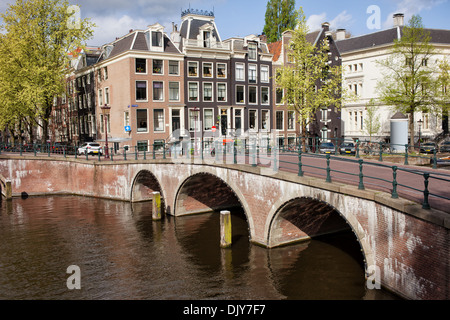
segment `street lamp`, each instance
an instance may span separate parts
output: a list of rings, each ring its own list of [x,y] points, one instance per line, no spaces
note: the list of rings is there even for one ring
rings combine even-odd
[[[198,107],[194,107],[196,108],[193,108],[194,114],[194,138],[195,154],[198,154],[198,143],[196,140],[197,131],[197,127],[199,119],[199,114],[200,110]],[[200,128],[199,128],[200,130],[202,129]]]
[[[419,152],[420,154],[421,142],[421,130],[423,122],[422,118],[421,120],[418,121],[419,127],[419,142],[418,140],[419,144]]]
[[[105,125],[105,146],[106,144],[105,157],[107,159],[109,159],[109,155],[108,136],[108,116],[110,113],[111,107],[109,107],[106,103],[102,108],[101,106],[102,113],[104,117]]]

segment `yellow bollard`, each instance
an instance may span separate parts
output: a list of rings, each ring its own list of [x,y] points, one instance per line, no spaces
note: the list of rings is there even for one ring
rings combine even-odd
[[[161,196],[160,192],[153,192],[152,205],[152,216],[154,221],[158,221],[161,220]]]
[[[232,243],[232,230],[231,217],[231,213],[228,211],[222,211],[220,215],[221,235],[221,248],[227,248],[231,247]]]

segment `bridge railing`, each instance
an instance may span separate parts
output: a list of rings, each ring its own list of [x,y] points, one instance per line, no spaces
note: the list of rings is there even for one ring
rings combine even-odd
[[[346,148],[344,144],[353,142],[335,139],[332,150],[324,150],[316,139],[311,140],[298,138],[295,145],[277,147],[269,143],[258,143],[249,140],[229,139],[210,141],[189,141],[170,144],[164,143],[155,144],[148,146],[135,146],[121,149],[109,148],[107,153],[105,149],[95,155],[80,154],[79,148],[60,144],[10,145],[0,144],[0,153],[11,153],[21,155],[32,155],[36,156],[74,158],[89,161],[123,161],[160,159],[185,160],[200,159],[218,163],[239,164],[245,163],[254,166],[271,166],[276,170],[291,171],[299,176],[308,175],[324,177],[327,182],[337,180],[357,185],[359,189],[364,190],[366,185],[370,184],[372,188],[388,190],[393,198],[398,198],[399,187],[405,193],[421,194],[423,208],[430,209],[429,197],[450,201],[450,175],[435,170],[438,162],[436,148],[432,157],[425,157],[405,152],[414,146],[403,145],[404,155],[404,164],[408,164],[408,159],[413,156],[422,157],[432,163],[432,167],[420,170],[400,165],[389,165],[383,162],[383,157],[389,154],[393,154],[394,145],[381,143],[377,145],[357,141],[353,148]],[[446,188],[429,188],[437,183],[446,184]],[[366,154],[375,154],[375,157],[366,157]],[[399,156],[398,149],[394,153]]]
[[[326,181],[330,183],[336,180],[342,182],[353,184],[361,190],[365,190],[366,185],[370,184],[372,189],[382,189],[390,192],[393,199],[399,198],[399,188],[401,188],[403,193],[418,194],[422,195],[421,203],[424,209],[430,209],[430,197],[450,201],[450,173],[444,173],[434,170],[425,168],[420,170],[394,165],[390,165],[383,163],[374,161],[337,156],[332,154],[318,154],[303,152],[299,147],[297,153],[283,151],[284,157],[280,156],[279,165],[280,170],[287,170],[293,172],[295,167],[297,175],[302,177],[306,175],[323,177]],[[442,188],[432,188],[436,191],[430,191],[430,186],[439,181],[439,183],[446,185]]]

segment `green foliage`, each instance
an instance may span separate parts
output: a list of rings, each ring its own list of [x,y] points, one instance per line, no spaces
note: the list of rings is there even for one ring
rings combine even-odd
[[[415,133],[414,128],[415,123],[414,112],[429,111],[429,108],[435,106],[435,96],[436,80],[434,75],[436,71],[430,58],[436,54],[434,47],[430,43],[430,35],[424,28],[420,16],[413,16],[407,25],[403,29],[403,34],[400,40],[396,40],[388,58],[379,63],[385,72],[382,80],[378,83],[377,87],[381,101],[388,105],[394,106],[395,110],[409,115],[410,121],[410,127],[411,141],[413,141]]]
[[[381,123],[380,120],[377,115],[377,105],[376,107],[375,102],[372,98],[366,105],[367,117],[366,115],[365,124],[365,130],[367,134],[368,134],[370,138],[369,140],[371,143],[371,139],[373,135],[378,133],[381,127]]]
[[[3,24],[0,28],[2,35],[0,39],[0,127],[17,126],[17,122],[24,121],[41,125],[43,129],[43,141],[48,139],[48,124],[54,97],[62,94],[65,90],[65,77],[69,71],[70,53],[84,46],[84,42],[93,35],[92,25],[88,19],[83,19],[77,27],[70,24],[72,13],[69,9],[69,3],[65,0],[17,0],[14,4],[10,5],[6,12],[2,14]]]
[[[282,33],[287,30],[293,30],[296,26],[297,16],[297,12],[295,9],[295,0],[269,0],[267,4],[267,8],[265,16],[265,25],[263,31],[267,37],[267,42],[272,43],[278,41],[281,37]]]
[[[329,65],[329,45],[327,39],[322,43],[314,44],[309,42],[306,37],[309,31],[302,8],[298,10],[298,22],[297,27],[292,33],[292,37],[288,49],[288,63],[279,69],[276,76],[276,85],[284,90],[283,103],[293,110],[297,112],[303,132],[306,132],[306,127],[310,122],[314,121],[316,112],[321,108],[326,108],[333,106],[340,108],[342,104],[342,91],[341,87],[342,71],[341,67]]]

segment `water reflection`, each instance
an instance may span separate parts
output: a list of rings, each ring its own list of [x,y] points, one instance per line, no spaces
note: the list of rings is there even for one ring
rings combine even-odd
[[[338,299],[391,298],[387,293],[379,292],[371,296],[365,290],[361,253],[353,235],[343,235],[289,247],[269,250],[253,245],[249,241],[248,225],[242,212],[236,210],[232,215],[233,235],[233,247],[229,249],[220,249],[219,214],[209,214],[178,218],[168,217],[158,222],[152,221],[151,204],[147,203],[134,204],[77,197],[49,197],[41,198],[15,199],[11,202],[2,201],[0,212],[0,299],[146,299],[150,300],[251,299],[257,300],[302,299]],[[77,265],[81,270],[81,290],[68,290],[66,284],[68,276],[67,267]]]

